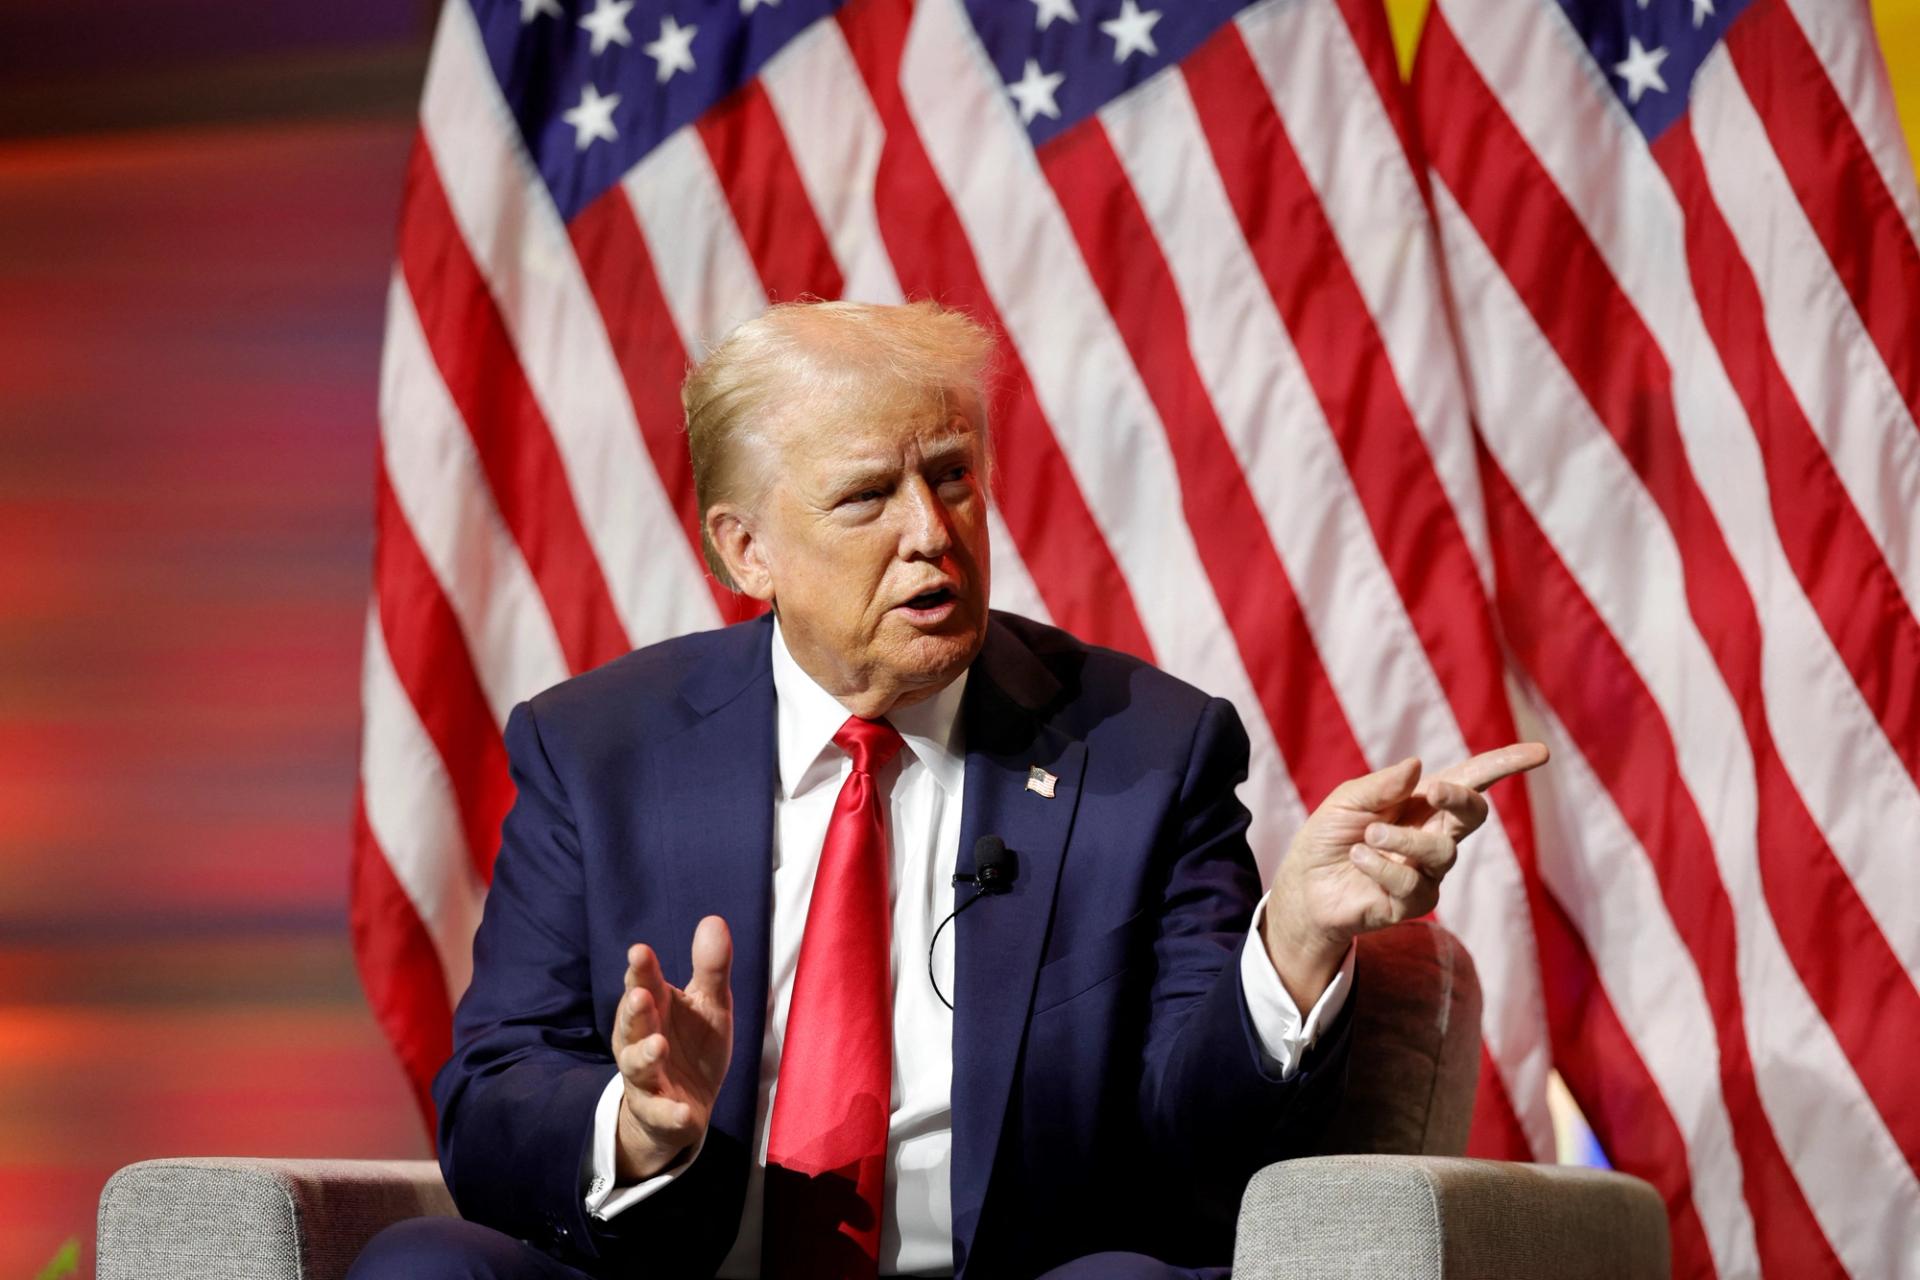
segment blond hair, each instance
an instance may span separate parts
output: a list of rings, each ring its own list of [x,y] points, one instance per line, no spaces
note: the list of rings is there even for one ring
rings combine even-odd
[[[987,437],[986,406],[995,339],[987,329],[963,313],[926,300],[893,306],[843,301],[805,300],[778,304],[735,328],[690,370],[681,390],[705,559],[716,578],[730,589],[736,587],[708,533],[705,515],[719,502],[750,504],[749,485],[754,479],[744,444],[766,442],[768,429],[799,404],[833,416],[863,417],[936,408],[943,414],[958,408],[977,417],[976,428]],[[772,477],[760,474],[759,487]]]

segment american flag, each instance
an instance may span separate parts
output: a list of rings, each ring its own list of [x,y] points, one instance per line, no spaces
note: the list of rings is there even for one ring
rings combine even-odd
[[[1474,952],[1488,999],[1474,1154],[1551,1159],[1548,1069],[1561,1069],[1616,1160],[1666,1193],[1683,1271],[1794,1274],[1821,1240],[1856,1274],[1884,1273],[1914,1229],[1911,1107],[1873,1067],[1912,1042],[1918,875],[1897,842],[1920,752],[1907,582],[1914,440],[1909,285],[1882,273],[1913,260],[1912,192],[1886,102],[1862,10],[1820,20],[1851,36],[1785,171],[1816,229],[1784,247],[1754,195],[1703,251],[1690,212],[1721,176],[1697,161],[1687,188],[1648,141],[1698,128],[1669,106],[1705,89],[1743,38],[1775,88],[1761,146],[1809,89],[1774,75],[1770,9],[1722,0],[1693,37],[1666,39],[1702,0],[1624,0],[1588,11],[1543,0],[1442,4],[1421,52],[1418,106],[1400,80],[1380,0],[448,0],[433,46],[390,289],[352,921],[365,985],[420,1095],[442,1061],[511,787],[499,732],[515,701],[634,647],[743,616],[702,570],[677,390],[689,360],[772,298],[936,299],[966,309],[1004,338],[993,542],[994,603],[1145,657],[1238,705],[1255,747],[1244,795],[1269,877],[1294,827],[1336,782],[1413,753],[1437,765],[1536,732],[1561,752],[1540,786],[1508,785],[1447,884],[1441,916]],[[1812,382],[1852,504],[1821,489],[1800,458],[1712,439],[1708,493],[1785,494],[1792,524],[1752,566],[1715,531],[1731,518],[1687,485],[1689,416],[1663,354],[1706,398],[1701,431],[1764,426]],[[1733,235],[1776,236],[1760,263],[1836,273],[1844,290],[1803,289],[1766,368],[1771,312],[1735,297],[1719,315],[1732,332],[1648,327],[1694,305],[1688,263],[1743,264]],[[1833,579],[1791,609],[1777,599],[1806,567]],[[1878,217],[1870,244],[1820,233],[1819,203],[1835,227]],[[1776,536],[1762,505],[1732,517],[1739,537]],[[1725,143],[1737,183],[1753,184],[1751,144]],[[1879,470],[1864,500],[1844,467],[1864,457]],[[1839,121],[1860,121],[1847,156],[1829,146]],[[1878,579],[1840,551],[1878,551]],[[1646,84],[1614,95],[1622,61]],[[1853,691],[1838,707],[1822,661]],[[1856,317],[1844,333],[1812,300]]]
[[[1436,212],[1476,414],[1499,618],[1528,722],[1555,747],[1555,765],[1532,784],[1546,911],[1536,910],[1553,1055],[1615,1162],[1654,1181],[1669,1205],[1678,1274],[1920,1276],[1920,1096],[1912,1071],[1920,1037],[1920,787],[1920,333],[1920,204],[1864,0],[1440,0],[1425,29],[1415,76]]]

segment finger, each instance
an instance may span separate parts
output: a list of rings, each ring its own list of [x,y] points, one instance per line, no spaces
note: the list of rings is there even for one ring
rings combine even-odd
[[[1545,744],[1534,742],[1513,744],[1478,755],[1442,771],[1437,777],[1467,786],[1476,791],[1482,791],[1502,779],[1540,766],[1548,761],[1550,753]]]
[[[1409,757],[1383,769],[1342,783],[1329,795],[1329,802],[1371,813],[1387,812],[1403,803],[1413,795],[1422,767],[1419,757]]]
[[[623,995],[616,1018],[614,1045],[616,1056],[636,1041],[660,1031],[660,1007],[646,988],[634,988]]]
[[[1410,866],[1394,861],[1385,855],[1364,845],[1354,845],[1349,852],[1350,861],[1380,887],[1391,902],[1390,923],[1424,914],[1434,908],[1438,899],[1438,886],[1436,881]]]
[[[1483,796],[1465,785],[1436,776],[1425,783],[1421,790],[1428,806],[1443,818],[1442,827],[1446,834],[1457,840],[1470,834],[1484,824],[1490,807]]]
[[[664,1080],[664,1065],[671,1049],[664,1033],[656,1032],[638,1039],[621,1050],[616,1059],[621,1075],[634,1087],[650,1091],[657,1091]]]
[[[645,963],[654,963],[659,966],[659,956],[655,956],[652,948],[643,942],[638,942],[626,950],[626,990],[634,990],[639,984],[639,972]]]
[[[647,944],[637,944],[633,950],[639,954],[630,968],[632,984],[629,990],[638,989],[649,993],[661,1017],[669,1007],[669,989],[657,953]]]
[[[730,968],[732,953],[730,930],[722,917],[710,914],[699,922],[692,943],[693,974],[686,987],[688,995],[695,995],[721,1009],[731,1009]]]
[[[1444,876],[1453,866],[1457,856],[1456,842],[1449,835],[1403,826],[1375,823],[1369,825],[1364,834],[1366,846],[1372,850],[1396,854],[1413,865],[1415,870],[1436,880]]]

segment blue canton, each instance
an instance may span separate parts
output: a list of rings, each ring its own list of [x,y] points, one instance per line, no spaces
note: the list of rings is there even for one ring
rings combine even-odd
[[[565,219],[570,220],[679,128],[696,120],[756,74],[792,37],[839,8],[843,0],[665,0],[471,0],[492,67],[534,162]],[[600,26],[601,36],[581,23],[599,10],[626,8]],[[647,53],[647,45],[664,40],[659,56]],[[682,43],[686,56],[677,60],[670,51]],[[591,127],[596,113],[606,121],[601,129]]]
[[[1592,54],[1611,88],[1650,143],[1657,138],[1685,112],[1692,81],[1726,30],[1752,0],[1559,0],[1561,6]]]
[[[1242,0],[1134,0],[1134,28],[1151,23],[1147,35],[1155,52],[1124,45],[1102,25],[1128,21],[1126,0],[1053,0],[1052,5],[1031,0],[966,0],[969,16],[1003,82],[1011,87],[1036,74],[1052,81],[1050,99],[1058,114],[1022,111],[1031,141],[1037,146],[1070,128],[1111,101],[1185,58],[1249,4]],[[1074,11],[1075,17],[1048,16],[1049,9]]]

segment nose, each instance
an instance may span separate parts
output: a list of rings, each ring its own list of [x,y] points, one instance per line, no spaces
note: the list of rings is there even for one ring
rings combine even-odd
[[[947,522],[947,511],[925,479],[915,475],[901,489],[902,505],[901,552],[904,558],[937,559],[947,553],[952,544],[952,533]]]

